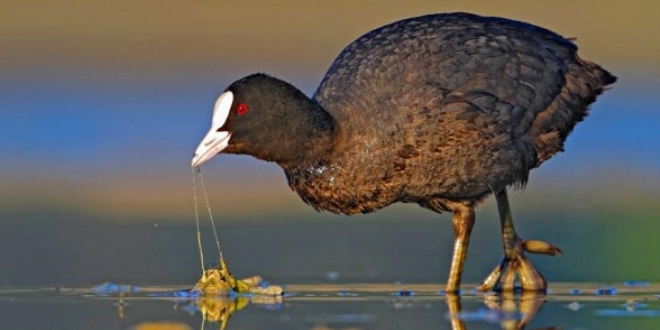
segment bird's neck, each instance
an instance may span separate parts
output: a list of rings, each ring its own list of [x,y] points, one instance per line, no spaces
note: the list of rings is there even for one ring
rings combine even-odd
[[[286,170],[302,167],[313,166],[327,163],[333,151],[336,140],[338,129],[337,125],[333,117],[320,105],[316,102],[306,97],[304,100],[298,100],[299,106],[291,110],[289,114],[292,118],[291,122],[287,125],[283,140],[276,141],[276,150],[273,150],[273,160]]]

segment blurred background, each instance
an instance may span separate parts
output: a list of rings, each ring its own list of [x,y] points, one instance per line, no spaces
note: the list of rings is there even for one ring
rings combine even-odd
[[[565,257],[533,259],[551,281],[615,281],[627,279],[660,280],[660,19],[660,2],[640,0],[612,1],[359,1],[225,0],[61,1],[3,0],[0,4],[0,265],[0,285],[87,285],[109,280],[137,284],[193,284],[200,272],[195,239],[190,164],[192,152],[209,126],[212,106],[218,94],[232,81],[253,72],[267,72],[295,84],[310,96],[341,49],[367,31],[399,19],[435,12],[467,11],[528,21],[577,40],[581,57],[599,63],[619,77],[619,82],[592,107],[591,115],[569,138],[564,152],[534,171],[526,191],[510,193],[518,231],[523,237],[547,240],[565,249]],[[280,167],[247,157],[221,156],[203,167],[226,258],[237,275],[260,273],[273,282],[371,281],[445,282],[453,234],[448,214],[440,216],[411,205],[396,205],[371,215],[349,217],[316,213],[289,190]],[[492,200],[480,208],[464,277],[466,282],[478,282],[500,259],[499,225]],[[215,257],[211,236],[205,237],[209,265]]]

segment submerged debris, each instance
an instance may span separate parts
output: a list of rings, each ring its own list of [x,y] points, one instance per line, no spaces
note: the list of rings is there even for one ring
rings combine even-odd
[[[573,289],[571,289],[569,293],[572,295],[580,295],[582,294],[582,290],[575,288]]]
[[[618,289],[617,288],[613,286],[608,286],[610,287],[605,287],[599,288],[594,291],[594,294],[599,296],[602,295],[616,295],[618,291]]]
[[[581,310],[584,306],[583,304],[577,301],[573,301],[565,306],[567,308],[572,311],[577,311]]]
[[[282,296],[283,292],[281,286],[269,285],[259,276],[254,276],[242,279],[236,279],[229,270],[223,257],[220,257],[220,268],[213,268],[205,270],[201,278],[191,291],[199,293],[204,296],[226,296],[230,297],[240,295],[255,295]]]
[[[400,290],[400,291],[395,292],[396,296],[403,297],[407,297],[414,296],[414,292],[413,291],[405,290]]]
[[[631,311],[643,308],[646,308],[648,305],[639,301],[635,299],[629,299],[622,305],[625,309],[626,307],[626,310]]]
[[[343,291],[339,291],[337,294],[337,296],[342,297],[356,297],[360,295],[358,294],[353,292]]]
[[[124,294],[136,294],[141,291],[140,287],[121,284],[117,284],[110,282],[105,282],[105,283],[92,287],[91,290],[94,294],[101,295]]]
[[[163,293],[160,292],[156,293],[152,293],[147,296],[151,297],[166,297],[179,298],[186,299],[197,298],[202,297],[200,293],[191,289],[184,289],[180,290],[171,291]]]

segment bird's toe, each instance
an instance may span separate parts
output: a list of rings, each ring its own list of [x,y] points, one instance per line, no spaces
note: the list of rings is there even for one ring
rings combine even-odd
[[[543,276],[537,271],[529,259],[524,256],[517,257],[518,265],[518,275],[521,286],[524,291],[528,291],[545,292],[547,287],[547,283]]]
[[[523,291],[530,292],[546,292],[547,284],[542,275],[536,270],[531,261],[522,254],[510,259],[504,258],[477,288],[479,291],[486,292],[490,291],[501,292],[513,292],[517,290],[516,281],[517,279]]]
[[[530,253],[551,255],[551,256],[564,254],[560,248],[546,242],[538,240],[524,240],[522,242],[524,250]]]

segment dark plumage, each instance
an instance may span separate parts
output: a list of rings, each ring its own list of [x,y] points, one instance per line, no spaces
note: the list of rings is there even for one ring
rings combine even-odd
[[[437,212],[450,211],[455,213],[454,223],[457,238],[466,236],[458,229],[469,222],[465,248],[474,216],[473,206],[492,192],[504,192],[497,205],[505,202],[507,186],[525,186],[530,171],[561,150],[568,134],[587,114],[588,107],[607,86],[617,79],[598,65],[578,58],[575,44],[551,31],[518,21],[460,13],[430,15],[398,21],[367,33],[346,47],[333,63],[311,100],[290,84],[263,74],[250,75],[235,82],[227,88],[234,97],[226,122],[216,130],[232,133],[224,152],[252,155],[260,159],[276,162],[283,168],[291,188],[315,209],[347,214],[372,212],[395,202],[412,202]],[[241,102],[250,108],[248,114],[240,115],[234,110]]]

